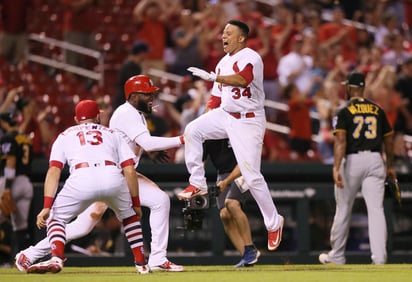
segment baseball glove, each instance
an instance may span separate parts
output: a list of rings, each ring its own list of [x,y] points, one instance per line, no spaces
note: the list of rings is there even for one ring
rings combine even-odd
[[[16,205],[11,195],[11,190],[9,189],[5,189],[2,194],[1,196],[0,203],[0,209],[2,213],[6,216],[8,216],[12,213],[16,212]]]
[[[385,197],[394,199],[400,206],[401,204],[401,189],[399,185],[398,181],[396,178],[388,177],[385,180]]]

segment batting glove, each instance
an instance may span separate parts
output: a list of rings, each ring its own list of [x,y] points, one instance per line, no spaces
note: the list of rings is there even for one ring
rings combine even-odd
[[[204,80],[211,81],[215,81],[217,77],[217,76],[214,72],[210,72],[210,73],[206,71],[196,67],[189,67],[187,70],[193,74],[195,76],[197,76],[203,79]]]

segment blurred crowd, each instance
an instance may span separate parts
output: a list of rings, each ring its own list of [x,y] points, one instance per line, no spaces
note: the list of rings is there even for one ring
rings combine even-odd
[[[186,69],[192,65],[212,72],[218,60],[224,55],[220,35],[227,20],[236,18],[246,22],[251,27],[247,46],[259,52],[264,62],[264,82],[267,104],[266,111],[269,128],[264,140],[263,161],[311,161],[329,163],[333,161],[332,119],[335,112],[346,100],[344,89],[340,84],[351,71],[360,71],[366,75],[366,97],[378,103],[386,112],[395,130],[395,155],[402,169],[408,170],[412,151],[412,48],[409,27],[412,23],[412,1],[408,0],[310,0],[247,1],[243,0],[142,0],[138,1],[72,0],[53,1],[41,0],[0,1],[2,20],[0,40],[1,69],[0,98],[2,111],[17,109],[26,125],[21,128],[37,140],[37,154],[46,156],[55,135],[63,128],[73,121],[73,104],[83,98],[98,99],[105,111],[107,122],[113,109],[123,102],[123,81],[129,76],[141,73],[150,74],[152,68],[175,76],[152,75],[153,80],[161,89],[156,102],[156,111],[147,118],[149,128],[153,135],[173,135],[183,131],[186,124],[201,114],[212,84],[194,79]],[[72,52],[57,52],[53,46],[45,50],[27,40],[27,35],[33,32],[103,52],[105,56],[105,82],[104,86],[69,72],[39,66],[27,59],[27,49],[32,53],[38,52],[80,67],[93,66],[93,63]],[[173,152],[174,162],[182,162],[182,151]],[[48,25],[41,25],[39,21],[42,15],[50,20]]]

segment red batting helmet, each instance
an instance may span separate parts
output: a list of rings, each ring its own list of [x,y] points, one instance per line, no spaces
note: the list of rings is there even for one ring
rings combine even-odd
[[[124,87],[125,97],[127,101],[131,93],[151,93],[156,92],[160,89],[158,87],[154,86],[151,80],[148,76],[144,75],[137,75],[130,78],[125,82]]]

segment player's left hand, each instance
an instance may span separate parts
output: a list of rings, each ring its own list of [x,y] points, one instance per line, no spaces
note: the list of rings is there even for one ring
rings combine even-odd
[[[333,167],[333,176],[335,184],[338,188],[343,188],[344,186],[343,187],[343,182],[342,177],[340,173],[339,168],[337,168]]]
[[[195,76],[197,76],[203,79],[204,80],[211,81],[215,81],[217,77],[217,76],[214,72],[210,72],[210,73],[206,71],[196,67],[189,67],[187,70],[193,74]]]
[[[50,214],[50,209],[48,208],[43,208],[39,214],[37,215],[37,219],[36,224],[39,229],[46,227],[47,220]]]

